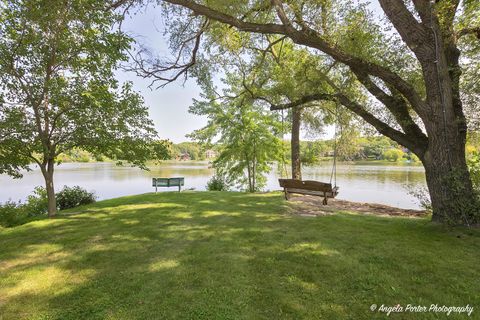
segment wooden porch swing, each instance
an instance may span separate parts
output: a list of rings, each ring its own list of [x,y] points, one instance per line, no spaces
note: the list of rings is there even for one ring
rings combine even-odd
[[[328,205],[328,198],[335,198],[339,192],[339,188],[336,183],[336,175],[337,153],[337,133],[338,111],[338,106],[337,104],[335,118],[336,116],[334,135],[334,159],[329,183],[310,180],[285,179],[281,178],[279,180],[280,187],[284,188],[285,199],[289,200],[291,193],[299,194],[317,196],[323,197],[322,205]],[[282,111],[282,127],[283,125],[283,109]],[[284,168],[285,166],[285,158],[284,161]],[[333,185],[331,184],[333,179]]]

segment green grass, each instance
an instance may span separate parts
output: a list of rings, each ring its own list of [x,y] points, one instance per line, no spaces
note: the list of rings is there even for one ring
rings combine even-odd
[[[86,211],[85,213],[32,222],[18,227],[0,230],[0,319],[316,319],[359,319],[386,318],[385,314],[370,312],[370,305],[420,304],[473,305],[476,309],[471,318],[480,318],[480,232],[461,229],[449,231],[424,219],[392,218],[349,214],[345,213],[313,218],[288,215],[282,196],[278,193],[248,195],[240,193],[214,192],[172,192],[126,197],[105,201],[72,211]],[[445,318],[437,314],[404,314],[392,315],[396,319]]]

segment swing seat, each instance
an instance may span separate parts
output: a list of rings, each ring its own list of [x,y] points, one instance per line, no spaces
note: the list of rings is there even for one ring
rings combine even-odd
[[[289,195],[292,193],[317,196],[323,197],[323,204],[326,205],[328,204],[328,198],[334,198],[337,196],[339,187],[332,187],[332,183],[326,183],[315,181],[308,180],[302,181],[303,180],[285,179],[279,179],[279,184],[284,190],[286,200],[289,200]]]

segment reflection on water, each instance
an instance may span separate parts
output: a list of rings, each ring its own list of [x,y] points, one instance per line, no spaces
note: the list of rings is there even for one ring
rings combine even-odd
[[[89,190],[95,190],[100,199],[105,199],[148,192],[152,192],[151,177],[171,177],[180,176],[185,177],[185,189],[192,188],[199,190],[205,190],[206,183],[213,173],[206,162],[166,162],[159,165],[150,167],[151,171],[144,171],[137,168],[117,166],[113,163],[65,163],[57,167],[55,173],[56,189],[59,190],[64,185],[72,186],[79,185]],[[337,166],[337,184],[340,188],[339,198],[354,201],[373,202],[406,208],[419,208],[415,199],[407,193],[406,186],[425,186],[425,178],[423,168],[418,166],[402,166],[369,164],[342,164]],[[33,171],[25,173],[23,179],[15,180],[5,175],[0,175],[0,203],[9,199],[16,200],[23,199],[38,185],[43,185],[43,179],[39,171],[36,167]],[[331,174],[331,164],[323,163],[319,165],[303,168],[303,179],[329,182]],[[278,179],[281,175],[276,169],[269,173],[266,190],[279,190]],[[170,188],[171,192],[177,188]]]

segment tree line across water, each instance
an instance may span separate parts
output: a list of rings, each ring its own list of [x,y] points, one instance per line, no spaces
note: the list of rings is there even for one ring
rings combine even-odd
[[[352,137],[340,137],[337,148],[337,154],[338,160],[343,161],[383,160],[387,162],[401,162],[416,163],[420,164],[420,160],[411,152],[397,143],[386,137],[380,136],[366,136],[358,134]],[[183,142],[179,143],[169,143],[166,154],[160,159],[152,158],[151,161],[160,160],[186,160],[181,158],[182,155],[188,155],[188,160],[198,161],[213,160],[221,153],[223,147],[219,144],[215,144],[207,147],[197,142]],[[310,165],[317,164],[323,161],[329,161],[333,158],[335,141],[331,139],[323,140],[306,140],[300,141],[300,157],[302,165]],[[79,148],[75,148],[64,153],[59,154],[56,159],[59,163],[72,162],[96,162],[115,161],[103,155],[96,155]],[[480,152],[480,135],[474,134],[469,137],[466,147],[466,154],[467,158],[472,158],[476,153]],[[291,147],[289,141],[284,140],[285,159],[289,164],[291,160]],[[207,150],[213,150],[214,157],[208,154]]]

